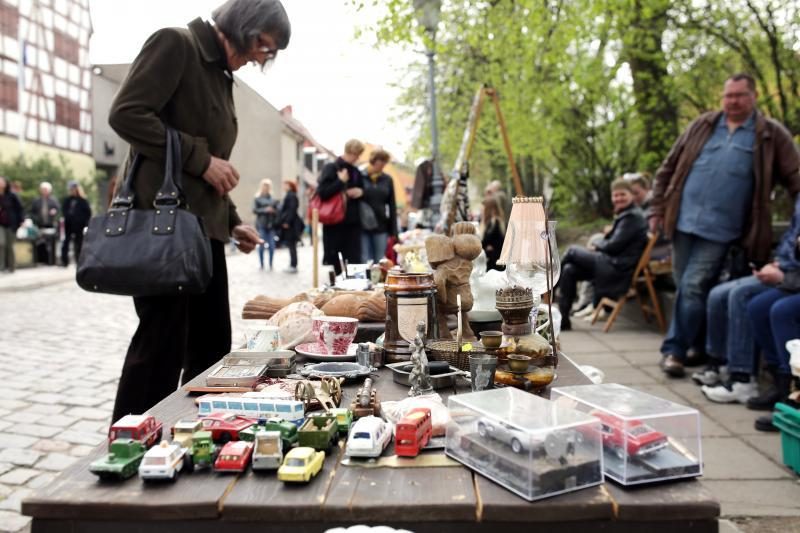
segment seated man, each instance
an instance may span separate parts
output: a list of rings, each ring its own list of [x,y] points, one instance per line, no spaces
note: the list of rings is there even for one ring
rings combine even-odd
[[[713,288],[708,299],[706,349],[712,360],[706,369],[692,375],[693,380],[704,385],[701,390],[709,400],[721,403],[737,402],[746,404],[751,409],[771,409],[781,394],[781,384],[782,374],[787,374],[785,380],[788,387],[788,354],[784,367],[780,365],[772,343],[758,338],[746,309],[757,300],[764,314],[759,325],[762,332],[769,329],[769,324],[762,322],[769,319],[769,307],[779,299],[800,289],[800,260],[797,253],[797,240],[800,235],[800,201],[797,202],[790,229],[783,235],[776,252],[775,261],[758,270],[753,269],[753,275],[724,283]],[[767,367],[778,387],[758,396],[758,387],[753,377],[757,375],[756,344],[761,345],[766,357],[770,352],[772,360],[767,359]],[[723,384],[719,383],[719,369],[727,361],[728,378]]]
[[[592,302],[596,305],[602,297],[615,297],[626,292],[630,285],[632,274],[647,243],[647,224],[640,208],[634,204],[630,183],[623,179],[617,179],[611,184],[612,198],[615,216],[611,230],[590,249],[572,245],[561,260],[561,270],[558,305],[562,315],[562,331],[571,329],[569,314],[576,295],[577,281],[589,280],[594,283],[595,293]]]

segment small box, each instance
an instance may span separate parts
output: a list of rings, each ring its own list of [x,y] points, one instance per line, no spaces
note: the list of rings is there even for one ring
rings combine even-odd
[[[580,412],[510,387],[448,397],[448,403],[451,419],[446,428],[446,454],[513,492],[531,501],[595,485],[602,483],[602,446],[599,421]]]
[[[604,452],[604,472],[606,476],[624,485],[630,485],[702,475],[702,458],[700,418],[697,410],[618,384],[596,384],[552,388],[551,398],[557,403],[580,410],[600,419]]]

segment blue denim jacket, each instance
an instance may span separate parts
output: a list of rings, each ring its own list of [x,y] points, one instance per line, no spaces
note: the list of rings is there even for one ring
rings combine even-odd
[[[798,245],[797,240],[800,235],[800,195],[794,207],[794,213],[790,227],[784,234],[776,250],[776,259],[779,263],[779,267],[783,272],[800,271],[800,259],[797,254],[797,249]]]

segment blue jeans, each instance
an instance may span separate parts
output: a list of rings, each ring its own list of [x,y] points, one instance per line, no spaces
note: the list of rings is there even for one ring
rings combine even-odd
[[[707,298],[709,290],[717,278],[723,264],[729,244],[713,242],[694,235],[676,231],[673,240],[673,275],[677,291],[675,304],[669,329],[661,347],[661,354],[671,354],[683,360],[688,350],[697,341],[705,323]]]
[[[775,368],[778,373],[788,375],[792,373],[789,364],[790,355],[786,347],[786,342],[792,339],[800,338],[800,294],[789,293],[775,288],[771,288],[752,299],[748,305],[747,310],[755,336],[756,344],[762,351],[767,365]]]
[[[372,260],[377,263],[381,259],[384,257],[388,240],[388,232],[374,233],[364,231],[361,236],[362,242],[362,262],[366,263]]]
[[[721,364],[726,361],[730,372],[757,374],[757,360],[754,337],[747,313],[747,305],[751,299],[771,287],[760,282],[753,276],[747,276],[715,286],[708,295],[707,316],[706,352]]]
[[[275,233],[274,229],[262,227],[257,228],[260,237],[265,243],[258,246],[258,254],[261,268],[263,269],[264,265],[264,250],[265,244],[268,248],[269,258],[269,267],[272,268],[275,249]]]

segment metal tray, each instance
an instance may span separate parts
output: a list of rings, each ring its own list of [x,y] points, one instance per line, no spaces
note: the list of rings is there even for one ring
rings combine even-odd
[[[460,370],[450,364],[450,372],[435,375],[431,375],[432,385],[434,389],[439,389],[447,387],[453,387],[455,384],[456,377],[465,375],[465,372]],[[399,362],[385,365],[391,370],[393,375],[393,381],[398,384],[410,387],[411,385],[409,381],[410,371],[404,370],[406,368],[411,368],[412,363],[406,362]]]
[[[327,376],[334,377],[342,377],[346,379],[355,379],[367,377],[374,369],[370,367],[362,366],[357,363],[349,362],[324,362],[326,363],[308,364],[300,370],[300,374],[305,377],[315,377],[319,378]]]

